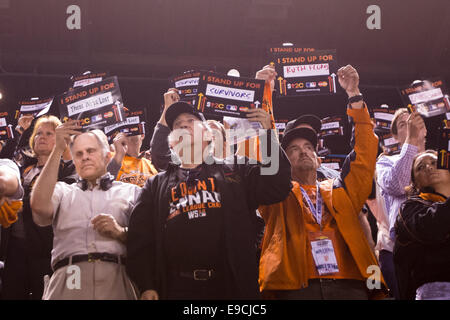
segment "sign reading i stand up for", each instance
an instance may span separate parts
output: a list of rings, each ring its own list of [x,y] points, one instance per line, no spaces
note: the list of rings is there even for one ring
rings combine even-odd
[[[36,118],[48,113],[53,102],[54,96],[46,98],[39,99],[41,98],[32,98],[20,101],[19,104],[20,105],[19,110],[17,110],[15,115],[15,119],[19,119],[21,115],[32,115]]]
[[[105,127],[104,131],[107,136],[110,143],[112,143],[116,135],[122,132],[129,136],[134,136],[144,134],[145,136],[145,131],[146,115],[145,108],[140,110],[131,111],[129,110],[125,112],[125,120],[121,122]]]
[[[104,72],[99,72],[101,73],[89,73],[80,75],[72,76],[71,78],[72,84],[72,88],[83,87],[102,81],[108,75]]]
[[[401,96],[405,105],[413,105],[418,112],[425,117],[433,117],[450,111],[449,97],[446,93],[446,89],[443,81],[439,79],[432,80],[416,81],[411,85],[401,88],[400,91]]]
[[[375,120],[376,128],[384,130],[390,130],[392,121],[396,110],[391,108],[390,109],[388,105],[384,104],[379,107],[372,108],[371,110],[373,117]]]
[[[322,50],[324,51],[302,52],[289,52],[285,53],[273,52],[271,64],[275,66],[278,76],[275,82],[275,88],[278,96],[282,97],[293,96],[331,94],[336,93],[337,71],[337,59],[335,50]]]
[[[264,89],[265,81],[261,80],[229,76],[210,72],[206,73],[202,73],[199,80],[197,100],[195,107],[202,113],[217,116],[225,116],[242,118],[246,118],[245,110],[261,107]]]
[[[380,142],[384,148],[384,151],[390,155],[399,153],[400,151],[400,146],[399,142],[395,139],[390,131],[385,131],[379,133]]]
[[[197,97],[199,80],[201,72],[199,71],[187,71],[181,75],[175,76],[170,79],[171,87],[176,88],[180,97],[180,100],[188,103],[195,106]]]
[[[14,126],[12,123],[13,117],[9,112],[5,111],[1,111],[0,114],[0,141],[8,140],[14,138]]]
[[[80,120],[83,131],[94,129],[98,129],[103,130],[104,127],[123,122],[125,118],[122,99],[118,82],[117,77],[114,76],[84,87],[78,87],[73,90],[63,94],[58,100],[62,121],[65,122],[69,119]]]
[[[341,136],[344,134],[343,128],[343,124],[344,122],[343,117],[339,116],[330,116],[332,117],[327,117],[322,119],[321,122],[322,123],[320,133],[319,132],[320,137],[324,137],[332,135],[336,135]]]

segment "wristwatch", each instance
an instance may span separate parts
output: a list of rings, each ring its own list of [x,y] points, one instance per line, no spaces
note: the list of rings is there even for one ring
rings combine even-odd
[[[358,95],[353,96],[348,99],[348,104],[350,104],[358,102],[363,101],[363,96],[362,94],[358,94]]]
[[[22,133],[24,130],[24,128],[19,125],[18,124],[15,128],[15,129],[17,132]]]

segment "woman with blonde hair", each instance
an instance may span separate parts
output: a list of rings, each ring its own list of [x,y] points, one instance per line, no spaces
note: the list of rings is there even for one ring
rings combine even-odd
[[[57,117],[49,115],[38,118],[32,133],[29,142],[33,157],[30,163],[21,168],[21,174],[22,182],[25,193],[23,199],[23,209],[18,215],[18,220],[8,228],[2,228],[2,234],[0,251],[1,260],[5,261],[5,266],[3,274],[3,280],[2,299],[12,300],[41,299],[44,285],[43,280],[44,275],[52,273],[50,263],[53,235],[51,226],[44,228],[38,226],[33,222],[30,205],[30,195],[32,188],[55,145],[56,138],[55,129],[62,123]],[[65,161],[61,158],[58,180],[72,183],[76,181],[75,169],[71,161]]]

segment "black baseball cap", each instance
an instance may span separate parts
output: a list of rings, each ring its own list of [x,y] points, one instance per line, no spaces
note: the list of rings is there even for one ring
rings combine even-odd
[[[205,121],[205,119],[203,115],[195,110],[194,107],[187,103],[182,101],[178,101],[169,106],[165,114],[165,119],[169,128],[172,130],[173,128],[173,124],[176,119],[180,114],[185,113],[191,114],[198,118],[201,121]]]
[[[315,130],[308,127],[303,127],[299,128],[294,128],[288,131],[285,130],[281,143],[282,148],[285,149],[287,148],[290,142],[297,138],[303,138],[307,140],[312,144],[314,148],[317,148],[317,133]]]
[[[286,125],[286,127],[284,133],[285,134],[290,130],[294,129],[297,126],[303,123],[308,124],[317,132],[320,132],[322,124],[321,119],[316,116],[311,114],[306,114],[308,115],[303,115],[296,119],[289,121]]]

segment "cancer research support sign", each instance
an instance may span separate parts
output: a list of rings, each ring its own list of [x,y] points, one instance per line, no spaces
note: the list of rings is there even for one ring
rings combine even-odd
[[[389,106],[384,104],[383,106],[377,107],[371,109],[371,112],[375,121],[376,127],[377,128],[383,130],[390,130],[392,121],[396,110],[391,108],[389,108]]]
[[[58,99],[61,117],[64,123],[69,119],[80,120],[83,132],[90,129],[98,129],[103,130],[104,127],[123,122],[125,119],[121,94],[118,82],[117,77],[110,77],[99,82],[83,87],[79,87],[62,95]]]
[[[275,87],[278,96],[282,97],[289,96],[315,95],[326,94],[336,94],[337,70],[336,50],[322,50],[324,51],[302,52],[279,52],[273,53],[271,64],[275,65],[275,68],[278,74]]]
[[[261,107],[264,89],[265,81],[261,80],[236,77],[228,76],[209,72],[207,73],[202,73],[199,80],[197,99],[196,105],[194,107],[199,111],[205,114],[216,116],[224,116],[242,118],[246,118],[245,110]]]
[[[175,76],[170,79],[171,86],[177,89],[181,100],[189,103],[190,104],[195,106],[197,97],[199,80],[201,72],[199,71],[188,71],[180,75]]]
[[[400,93],[403,100],[406,105],[412,104],[417,111],[425,117],[433,117],[444,113],[450,111],[449,96],[445,94],[446,90],[443,80],[436,79],[430,81],[426,80],[406,87],[400,88]]]
[[[53,102],[54,96],[46,98],[39,99],[41,98],[33,98],[20,101],[19,104],[20,106],[18,110],[16,110],[15,119],[19,119],[21,115],[32,115],[36,118],[48,113]]]
[[[1,112],[0,113],[0,141],[2,141],[15,138],[14,137],[14,127],[11,122],[12,118],[12,114],[11,116],[7,111],[3,111]]]
[[[101,72],[99,73],[91,73],[73,76],[71,78],[72,84],[72,88],[83,87],[102,81],[102,80],[108,76],[105,72]]]
[[[121,122],[105,127],[104,131],[107,136],[110,143],[112,143],[115,136],[121,132],[125,133],[128,136],[133,136],[138,135],[145,134],[145,130],[146,116],[145,110],[138,110],[134,111],[129,111],[125,113],[125,120]]]

